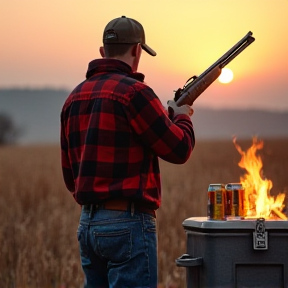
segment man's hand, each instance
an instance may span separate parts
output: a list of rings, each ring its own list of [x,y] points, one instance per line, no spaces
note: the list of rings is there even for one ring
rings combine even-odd
[[[171,100],[170,100],[167,102],[168,106],[169,117],[170,116],[174,117],[180,114],[184,114],[190,117],[191,116],[193,115],[194,111],[189,105],[185,104],[179,107],[177,105],[175,101]]]

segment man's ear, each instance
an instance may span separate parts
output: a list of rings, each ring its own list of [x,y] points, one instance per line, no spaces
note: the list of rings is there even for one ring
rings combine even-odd
[[[99,49],[100,55],[101,53],[102,58],[105,58],[105,53],[104,48],[102,45]]]
[[[137,57],[135,56],[139,57],[141,55],[142,49],[141,45],[142,44],[138,43],[137,44],[133,46],[132,51],[132,56]]]

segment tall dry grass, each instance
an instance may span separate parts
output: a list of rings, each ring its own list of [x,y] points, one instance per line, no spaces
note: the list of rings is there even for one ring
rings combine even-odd
[[[7,288],[65,288],[80,288],[84,280],[80,264],[76,232],[80,209],[64,186],[61,172],[59,146],[28,146],[18,147],[0,147],[0,288]],[[159,264],[159,286],[175,288],[185,287],[185,269],[176,267],[174,260],[186,251],[186,236],[182,224],[183,220],[192,216],[206,216],[207,188],[210,183],[239,181],[240,175],[244,173],[237,165],[240,157],[231,140],[225,141],[198,141],[193,154],[187,163],[183,165],[173,165],[161,161],[163,194],[162,206],[157,213]],[[288,190],[288,139],[264,140],[264,147],[259,153],[263,160],[264,165],[263,170],[265,176],[273,181],[274,186],[272,190],[274,194]],[[252,140],[238,142],[245,150],[251,145]]]

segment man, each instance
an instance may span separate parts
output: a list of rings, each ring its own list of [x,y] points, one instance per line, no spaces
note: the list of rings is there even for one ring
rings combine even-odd
[[[172,121],[170,120],[160,101],[151,88],[144,83],[144,75],[137,72],[142,49],[154,57],[157,53],[145,43],[144,29],[140,23],[132,19],[123,16],[109,22],[104,30],[103,37],[104,46],[100,48],[101,59],[90,61],[85,80],[74,89],[64,104],[61,114],[61,141],[63,174],[66,186],[76,200],[82,207],[79,227],[77,232],[80,248],[82,268],[85,274],[85,287],[112,287],[121,288],[148,287],[153,288],[157,286],[157,248],[155,211],[159,208],[161,200],[161,190],[158,157],[172,163],[181,164],[187,161],[194,146],[194,133],[190,117],[194,111],[187,105],[178,108],[174,101],[168,101]]]

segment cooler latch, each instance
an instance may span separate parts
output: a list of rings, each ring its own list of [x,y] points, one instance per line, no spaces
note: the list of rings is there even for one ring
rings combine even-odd
[[[254,250],[267,250],[268,248],[268,234],[266,230],[265,232],[265,219],[263,218],[259,218],[256,222],[255,232],[253,232],[253,238]]]

